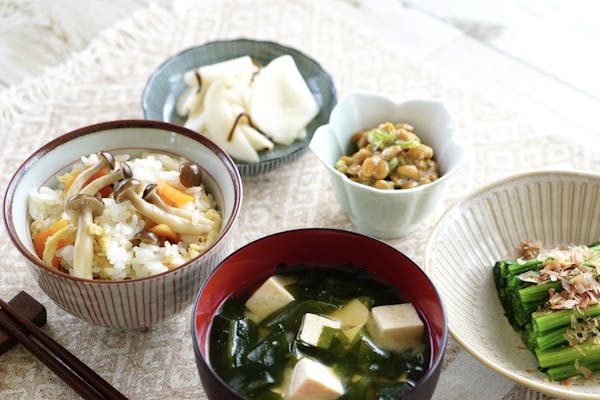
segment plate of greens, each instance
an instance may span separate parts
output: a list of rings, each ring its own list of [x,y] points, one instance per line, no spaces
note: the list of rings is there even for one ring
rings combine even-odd
[[[538,391],[561,398],[600,399],[600,333],[598,326],[600,311],[600,206],[598,202],[600,174],[571,171],[538,171],[512,176],[478,190],[447,210],[438,222],[429,239],[425,253],[424,268],[436,286],[445,304],[448,317],[449,332],[467,351],[484,364],[510,379]]]

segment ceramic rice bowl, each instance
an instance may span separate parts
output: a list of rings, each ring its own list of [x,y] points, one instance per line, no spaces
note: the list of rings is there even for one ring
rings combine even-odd
[[[163,320],[180,311],[190,304],[204,280],[230,250],[231,235],[242,201],[241,179],[234,163],[222,150],[209,140],[182,127],[166,123],[151,121],[126,120],[103,123],[82,128],[65,134],[49,142],[34,153],[19,167],[8,185],[4,201],[4,219],[9,236],[23,257],[33,277],[45,293],[61,308],[77,317],[96,325],[118,328],[137,328],[149,326]],[[169,271],[148,277],[123,280],[101,280],[81,279],[47,266],[35,253],[29,228],[28,197],[31,191],[45,185],[56,185],[56,176],[68,168],[82,157],[100,150],[133,154],[143,151],[154,151],[183,157],[199,164],[203,172],[203,183],[215,199],[222,216],[221,232],[215,241],[199,256]]]

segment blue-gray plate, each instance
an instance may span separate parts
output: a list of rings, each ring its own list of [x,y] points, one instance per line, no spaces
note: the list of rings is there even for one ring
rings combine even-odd
[[[246,55],[265,65],[278,56],[288,54],[292,56],[300,72],[312,93],[319,107],[319,113],[307,127],[307,136],[302,140],[297,140],[289,146],[276,145],[272,150],[261,152],[259,163],[250,163],[234,160],[241,175],[253,175],[268,172],[295,160],[306,150],[317,127],[328,122],[330,113],[337,101],[337,94],[331,77],[315,60],[295,49],[274,42],[245,39],[235,39],[209,42],[199,46],[189,48],[171,57],[161,64],[150,77],[144,89],[142,99],[142,109],[146,119],[159,120],[184,125],[185,119],[177,114],[175,107],[176,101],[186,87],[183,76],[186,71],[203,65],[207,65]]]

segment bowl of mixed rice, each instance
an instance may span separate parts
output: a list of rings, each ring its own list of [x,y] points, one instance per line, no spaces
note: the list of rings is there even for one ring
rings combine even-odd
[[[231,234],[242,202],[242,184],[237,168],[229,156],[211,141],[182,127],[156,121],[127,120],[102,123],[82,128],[58,137],[35,152],[19,167],[8,185],[4,202],[4,218],[8,233],[42,290],[63,309],[96,325],[124,328],[137,328],[151,325],[171,316],[190,304],[203,281],[230,250]]]

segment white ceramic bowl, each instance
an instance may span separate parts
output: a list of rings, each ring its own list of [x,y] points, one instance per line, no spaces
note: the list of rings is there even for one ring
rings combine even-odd
[[[353,92],[346,96],[333,110],[328,124],[318,128],[309,146],[329,171],[334,194],[349,215],[352,222],[362,233],[386,239],[398,237],[408,233],[418,225],[420,221],[431,213],[443,197],[448,178],[457,171],[464,161],[464,149],[457,141],[455,124],[443,103],[435,100],[412,100],[397,102],[386,96],[380,94],[363,92]],[[334,165],[340,156],[352,153],[351,137],[355,132],[375,127],[384,122],[404,122],[413,125],[418,136],[434,150],[434,159],[438,161],[440,166],[440,178],[429,184],[410,189],[394,190],[381,190],[351,181],[346,176],[335,169]]]
[[[131,120],[107,122],[82,128],[59,137],[40,148],[19,167],[8,186],[4,201],[4,219],[10,238],[24,257],[33,276],[44,292],[64,310],[91,323],[110,327],[137,328],[151,325],[176,313],[191,303],[204,280],[230,250],[231,231],[241,206],[242,196],[241,178],[235,165],[229,156],[211,141],[183,127],[156,121]],[[170,271],[145,278],[113,281],[81,279],[48,267],[39,259],[34,250],[29,228],[30,220],[27,209],[29,193],[44,185],[55,185],[58,173],[69,168],[82,157],[101,150],[136,155],[143,151],[155,151],[184,157],[197,163],[203,169],[203,183],[214,196],[222,215],[222,226],[220,235],[206,251],[196,258]]]
[[[582,385],[564,385],[549,381],[545,375],[537,371],[537,361],[523,343],[520,334],[513,330],[505,316],[495,288],[492,272],[493,263],[498,260],[517,257],[517,250],[524,239],[539,239],[546,245],[590,244],[600,239],[600,175],[590,173],[546,171],[513,176],[486,187],[470,195],[447,211],[437,224],[427,244],[424,267],[440,293],[446,307],[450,333],[471,354],[486,365],[505,376],[525,386],[561,398],[600,399],[600,388],[597,377]]]

